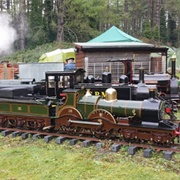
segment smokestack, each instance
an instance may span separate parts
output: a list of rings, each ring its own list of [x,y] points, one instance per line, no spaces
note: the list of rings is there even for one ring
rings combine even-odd
[[[171,79],[176,77],[176,57],[174,53],[171,59],[171,67],[172,65],[171,70]]]
[[[162,72],[165,73],[166,73],[166,53],[163,52],[162,55]]]
[[[155,89],[154,88],[150,88],[149,91],[149,98],[151,99],[155,99]]]
[[[139,69],[139,83],[144,83],[144,69],[145,68],[141,67]]]

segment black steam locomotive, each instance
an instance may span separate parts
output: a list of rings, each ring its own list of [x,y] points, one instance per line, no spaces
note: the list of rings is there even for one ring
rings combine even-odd
[[[123,75],[119,77],[119,82],[114,83],[114,81],[112,84],[111,72],[104,72],[101,79],[95,79],[93,76],[89,75],[85,80],[83,86],[88,87],[88,86],[93,88],[90,89],[92,90],[94,94],[104,95],[104,91],[103,90],[107,89],[109,87],[113,87],[117,90],[118,94],[118,99],[133,100],[141,100],[147,98],[148,98],[148,90],[151,86],[156,88],[158,93],[157,96],[167,100],[168,99],[172,100],[179,101],[180,95],[178,83],[178,79],[176,76],[176,60],[177,59],[173,58],[171,59],[172,65],[172,69],[171,76],[168,74],[145,74],[145,69],[142,67],[139,68],[139,74],[137,75],[138,74],[133,75],[132,68],[132,60],[115,60],[112,62],[116,61],[120,62],[119,61],[123,63],[125,68],[124,73]]]
[[[84,69],[77,69],[79,70],[62,72],[56,71],[50,72],[46,72],[45,85],[29,84],[22,86],[15,86],[1,87],[0,92],[0,127],[17,128],[25,130],[38,130],[42,132],[46,131],[51,132],[66,133],[70,135],[93,136],[100,138],[113,138],[122,139],[130,142],[137,141],[156,143],[163,145],[168,144],[173,144],[175,139],[180,137],[180,124],[172,122],[164,117],[167,108],[164,101],[155,98],[155,91],[153,87],[150,88],[147,99],[139,100],[130,100],[118,99],[118,94],[116,89],[111,87],[105,91],[105,98],[96,95],[92,95],[90,91],[85,92],[85,88],[89,90],[90,85],[84,88],[81,83],[84,82]],[[75,88],[75,85],[80,85],[81,88]],[[139,91],[136,90],[137,95]]]

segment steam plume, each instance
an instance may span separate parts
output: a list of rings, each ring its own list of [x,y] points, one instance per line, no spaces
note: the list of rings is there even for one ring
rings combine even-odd
[[[0,55],[11,54],[13,51],[13,44],[16,39],[17,39],[17,35],[15,30],[12,26],[11,23],[11,17],[8,13],[0,12]]]

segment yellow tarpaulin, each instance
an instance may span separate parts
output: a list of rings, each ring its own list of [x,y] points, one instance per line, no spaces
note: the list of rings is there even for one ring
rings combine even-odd
[[[39,62],[65,62],[66,59],[72,57],[75,59],[75,52],[74,48],[71,48],[67,49],[58,49],[54,51],[49,52],[42,54],[43,55],[39,58]]]

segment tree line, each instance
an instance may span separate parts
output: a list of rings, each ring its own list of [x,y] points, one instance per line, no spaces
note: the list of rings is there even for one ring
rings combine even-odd
[[[6,12],[10,14],[12,18],[12,27],[16,30],[18,37],[14,43],[15,50],[32,49],[43,44],[57,41],[60,42],[86,42],[107,30],[114,25],[123,31],[145,42],[160,45],[168,45],[176,47],[180,47],[180,0],[101,0],[0,0],[0,13]]]

